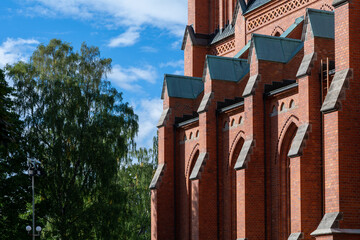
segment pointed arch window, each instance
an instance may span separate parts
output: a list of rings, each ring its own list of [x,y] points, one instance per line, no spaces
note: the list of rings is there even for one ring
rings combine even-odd
[[[287,240],[291,232],[291,196],[291,186],[290,163],[290,158],[288,157],[288,153],[297,130],[297,124],[291,123],[287,129],[284,137],[281,144],[280,149],[278,165],[278,182],[279,190],[278,194],[279,198],[280,208],[277,215],[278,221],[278,228],[277,239],[282,240]]]
[[[196,162],[199,156],[199,150],[196,150],[195,154],[194,154],[190,160],[190,166],[188,170],[188,173],[186,177],[187,179],[185,180],[189,183],[187,184],[188,192],[188,217],[187,219],[188,223],[189,239],[191,239],[193,229],[192,228],[192,217],[195,213],[192,212],[192,193],[193,195],[192,186],[192,181],[188,178],[190,178],[191,171],[192,172]]]

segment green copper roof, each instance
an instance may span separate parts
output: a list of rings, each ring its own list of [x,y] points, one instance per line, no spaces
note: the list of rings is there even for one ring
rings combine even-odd
[[[251,41],[248,41],[248,42],[234,57],[234,58],[238,58],[242,56],[241,55],[245,53],[250,47],[251,43]]]
[[[302,15],[301,17],[297,18],[293,24],[282,33],[280,37],[287,37],[298,25],[304,21],[304,17]]]
[[[211,79],[228,81],[237,82],[241,80],[248,72],[249,74],[249,65],[247,59],[239,59],[235,58],[221,57],[209,55],[207,55],[206,59],[206,63],[205,67],[209,68],[209,72]]]
[[[251,51],[255,50],[258,59],[261,60],[285,63],[289,62],[303,47],[304,43],[300,40],[278,37],[266,36],[268,35],[253,34],[252,41]]]
[[[161,99],[165,99],[164,98],[165,89],[167,89],[168,96],[171,97],[183,98],[192,99],[196,99],[200,93],[204,91],[204,85],[201,78],[182,76],[167,74],[166,75],[165,73]]]
[[[312,30],[315,38],[316,37],[327,38],[334,39],[335,37],[335,32],[334,34],[335,29],[334,18],[334,12],[320,10],[314,9],[307,9],[307,14],[308,20],[311,25]]]

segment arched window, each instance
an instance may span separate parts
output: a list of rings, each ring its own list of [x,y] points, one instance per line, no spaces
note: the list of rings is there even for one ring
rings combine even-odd
[[[239,124],[242,124],[243,122],[243,117],[241,115],[239,119]]]
[[[279,225],[276,239],[283,240],[287,239],[291,232],[291,208],[290,202],[291,186],[290,163],[290,158],[287,156],[293,140],[297,130],[297,126],[292,122],[287,129],[283,139],[280,146],[279,158],[277,162],[278,167],[276,168],[278,172],[278,180],[277,178],[279,189],[277,195],[279,198],[280,208],[277,215]]]
[[[229,125],[227,121],[225,121],[223,127],[224,129],[228,129]]]
[[[271,116],[272,115],[278,114],[277,113],[277,107],[275,104],[272,108]]]
[[[291,109],[295,107],[295,101],[293,100],[291,100],[289,106],[290,110]]]
[[[231,123],[232,128],[235,124],[235,120],[234,118],[231,122]]]
[[[188,191],[188,217],[187,217],[189,233],[189,239],[191,239],[192,233],[193,229],[192,231],[193,222],[192,224],[193,215],[197,214],[196,213],[192,211],[192,192],[193,194],[192,187],[192,182],[189,178],[196,162],[199,156],[199,151],[198,149],[190,160],[190,167],[188,173],[188,175],[186,180],[188,183],[188,187],[187,185]]]
[[[197,130],[196,134],[196,138],[200,137],[199,136],[199,130]]]
[[[274,36],[279,37],[281,36],[280,32],[278,31],[276,31],[274,35]]]
[[[281,112],[285,110],[285,105],[286,104],[282,103],[280,109]]]
[[[223,195],[225,199],[224,208],[224,214],[225,218],[227,218],[226,222],[231,223],[224,225],[225,231],[224,239],[237,239],[237,190],[236,171],[234,168],[238,157],[242,148],[244,142],[244,138],[240,138],[237,142],[234,149],[233,148],[232,154],[229,160],[227,172],[224,183],[224,193]]]
[[[189,139],[192,139],[193,137],[193,133],[191,131]]]

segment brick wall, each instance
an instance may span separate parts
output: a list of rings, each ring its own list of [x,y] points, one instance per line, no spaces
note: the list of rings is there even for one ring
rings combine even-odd
[[[235,239],[239,238],[285,240],[291,233],[304,232],[304,239],[315,239],[310,234],[316,229],[325,213],[344,212],[344,220],[340,221],[340,229],[360,229],[360,158],[360,133],[360,99],[358,95],[360,84],[356,77],[360,74],[360,45],[357,40],[360,36],[360,1],[351,1],[335,8],[335,39],[314,38],[310,33],[304,41],[304,48],[287,64],[258,60],[254,51],[250,57],[250,72],[240,83],[213,80],[206,71],[204,94],[213,92],[214,96],[207,110],[199,114],[199,121],[174,129],[174,119],[197,110],[203,95],[194,100],[170,98],[165,93],[164,108],[172,108],[171,116],[166,125],[159,129],[159,162],[167,165],[160,187],[152,192],[152,239]],[[272,35],[289,27],[297,17],[303,16],[307,8],[332,10],[332,0],[299,0],[299,5],[266,20],[254,27],[248,26],[253,21],[295,1],[277,0],[245,15],[238,14],[234,38],[235,44],[224,56],[231,56],[239,51],[247,42],[253,33]],[[320,82],[320,62],[327,59],[336,61],[336,71],[352,68],[355,76],[350,80],[350,88],[346,90],[341,109],[324,115],[319,111],[327,91]],[[231,17],[231,5],[224,5],[225,1],[219,0],[203,1],[189,0],[189,24],[193,24],[197,33],[211,33],[218,24],[223,25],[227,18]],[[211,47],[193,46],[188,37],[184,53],[185,75],[202,77],[205,57],[222,44],[229,42],[231,37]],[[218,102],[241,97],[249,78],[256,74],[262,75],[253,95],[245,97],[244,105],[221,113],[217,113]],[[287,154],[299,127],[309,122],[310,127],[302,153],[298,156],[288,159]],[[297,80],[298,87],[264,98],[264,85],[285,79]],[[256,140],[246,168],[235,171],[234,166],[246,139]],[[316,58],[312,64],[311,73],[297,79],[296,75],[304,55],[316,53]],[[202,170],[200,179],[188,180],[199,153],[208,152],[208,158]],[[316,239],[359,239],[359,235],[336,234],[316,237]],[[304,27],[301,23],[288,37],[301,39]],[[307,32],[313,31],[308,24]]]

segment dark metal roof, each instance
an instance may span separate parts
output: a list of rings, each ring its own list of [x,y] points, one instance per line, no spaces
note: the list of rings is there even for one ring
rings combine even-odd
[[[294,88],[298,87],[298,83],[296,83],[296,80],[284,80],[281,82],[274,82],[270,85],[271,84],[265,84],[265,87],[264,92],[265,96],[272,96],[276,94],[281,93]]]
[[[334,0],[332,4],[334,7],[337,7],[348,2],[348,0]]]
[[[199,117],[194,117],[196,118],[189,119],[182,122],[180,122],[174,126],[178,127],[182,127],[198,121],[199,119]]]
[[[214,44],[221,41],[222,40],[233,35],[235,32],[235,27],[231,24],[229,24],[225,29],[218,31],[213,39],[210,44]]]
[[[309,23],[310,23],[314,37],[328,38],[333,39],[335,38],[335,29],[334,12],[327,11],[315,9],[307,9],[307,18]]]
[[[206,34],[203,34],[195,33],[192,25],[187,25],[185,29],[184,35],[182,43],[181,50],[184,50],[185,48],[186,42],[188,37],[190,37],[190,39],[193,45],[198,46],[208,46],[210,42],[214,36],[214,34],[209,34],[211,35]]]
[[[264,5],[272,1],[270,0],[251,0],[247,6],[246,11],[243,13],[244,15]]]
[[[230,110],[244,105],[244,98],[238,97],[234,99],[225,99],[225,101],[223,102],[218,102],[217,105],[217,111],[220,113],[224,113],[222,112],[228,111]]]
[[[196,99],[200,93],[204,91],[204,85],[201,78],[182,76],[167,74],[166,75],[165,73],[161,99],[165,99],[164,98],[165,89],[167,89],[168,96],[171,97],[185,98],[192,99]]]
[[[251,51],[255,50],[258,59],[261,60],[285,63],[289,62],[303,47],[304,43],[301,40],[270,36],[257,34],[253,34],[252,41]]]
[[[199,117],[199,114],[197,112],[193,112],[193,114],[191,115],[184,115],[181,117],[176,117],[175,120],[175,124],[178,128],[179,127],[190,124],[191,123],[198,121]]]
[[[209,72],[211,79],[229,81],[234,82],[238,82],[248,74],[250,70],[248,62],[246,59],[240,59],[234,58],[222,57],[207,55],[206,58],[206,63],[205,68],[209,69]]]

